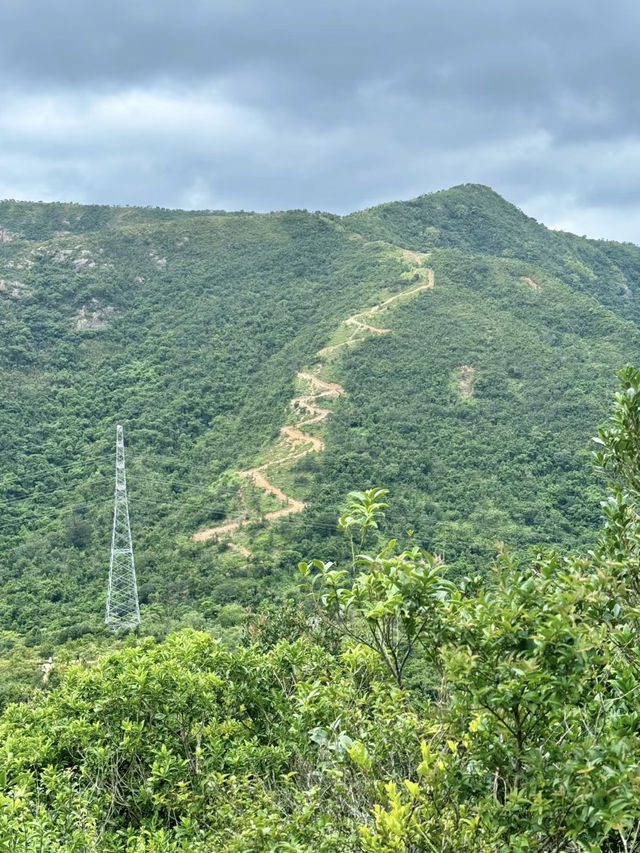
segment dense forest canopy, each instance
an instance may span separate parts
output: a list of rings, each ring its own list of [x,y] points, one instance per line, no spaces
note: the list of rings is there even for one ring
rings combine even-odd
[[[602,488],[588,461],[592,426],[603,419],[618,366],[638,360],[640,248],[549,231],[485,187],[469,185],[344,216],[303,211],[258,214],[0,202],[0,443],[0,636],[3,703],[41,685],[41,661],[93,657],[120,642],[102,629],[111,525],[115,424],[124,424],[132,523],[144,632],[159,639],[180,626],[212,631],[231,647],[239,641],[245,614],[301,595],[291,567],[313,555],[340,561],[350,553],[335,521],[348,490],[384,483],[391,495],[387,521],[400,538],[444,557],[454,578],[487,570],[497,537],[523,556],[533,547],[592,547],[596,537]],[[271,492],[246,473],[267,464]],[[233,532],[216,534],[217,525],[242,522]]]
[[[353,556],[338,565],[320,558],[300,562],[298,570],[308,590],[301,605],[278,606],[248,618],[240,646],[233,651],[207,633],[185,629],[158,642],[129,635],[128,647],[88,665],[73,663],[57,671],[57,685],[25,704],[10,706],[0,719],[0,843],[5,851],[172,853],[182,851],[233,853],[521,853],[633,851],[640,849],[639,730],[640,530],[640,371],[626,368],[609,423],[599,431],[595,464],[613,480],[597,545],[587,556],[541,550],[529,564],[502,546],[487,577],[467,576],[454,581],[439,555],[385,538],[389,491],[375,488],[350,493],[338,523]]]

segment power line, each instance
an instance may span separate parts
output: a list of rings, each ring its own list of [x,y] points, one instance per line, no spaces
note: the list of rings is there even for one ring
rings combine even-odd
[[[201,494],[204,500],[207,496],[202,494],[202,490],[207,488],[207,482],[186,481],[182,479],[178,482],[173,482],[152,473],[137,474],[138,485],[141,482],[160,483],[170,488],[186,486],[175,496]],[[14,506],[20,503],[37,500],[41,497],[55,494],[60,495],[74,492],[77,488],[72,485],[68,485],[26,496],[5,499],[0,506]],[[285,516],[273,521],[277,524],[293,524],[336,532],[338,525],[328,524],[305,517],[300,517],[296,512],[295,517]],[[133,493],[134,505],[152,505],[163,506],[170,510],[177,509],[175,502],[164,498],[155,498],[144,494],[136,489]],[[109,500],[85,501],[76,501],[72,507],[66,507],[51,508],[55,513],[54,517],[46,520],[52,521],[61,515],[79,511],[92,506],[104,505]],[[208,514],[212,520],[229,521],[228,513],[223,511],[213,511]],[[250,524],[261,523],[262,519],[258,517],[242,519],[241,524]],[[16,523],[23,522],[24,518],[17,518]],[[31,512],[36,512],[35,507],[31,507]]]
[[[57,465],[46,468],[41,468],[28,471],[29,475],[42,474],[49,474],[57,471],[66,470],[80,464],[87,464],[94,459],[104,455],[106,459],[110,458],[111,451],[106,448],[96,452],[95,454],[91,454],[88,458],[76,459],[63,465]],[[16,472],[7,471],[1,476],[11,476],[18,477],[23,475]],[[19,461],[19,465],[27,465],[30,457],[26,457],[26,459]]]
[[[24,476],[51,475],[63,470],[67,470],[77,465],[80,466],[89,464],[96,459],[103,457],[105,462],[110,461],[112,451],[106,448],[86,457],[69,462],[63,465],[57,465],[44,468],[30,469],[24,472],[24,474],[12,471],[5,471],[1,476],[18,478]],[[158,455],[162,462],[175,462],[179,463],[181,467],[192,467],[188,461],[181,457],[173,457],[167,456],[163,453],[143,455],[136,456],[135,452],[129,451],[128,455],[130,468],[132,464],[138,463],[146,458],[154,458]],[[28,465],[28,458],[19,462],[22,467]]]
[[[103,448],[84,458],[66,463],[66,464],[26,471],[22,474],[6,470],[2,475],[4,477],[9,476],[17,478],[23,476],[51,475],[58,471],[67,470],[77,465],[87,464],[96,458],[104,457],[105,461],[109,460],[111,451],[107,448]],[[166,456],[161,450],[153,454],[137,455],[135,450],[129,450],[128,455],[130,468],[139,461],[149,457],[159,457],[162,462],[177,462],[182,467],[189,467],[192,471],[192,465],[182,457]],[[421,425],[414,422],[394,420],[394,426],[399,427],[407,426],[419,430]],[[242,427],[243,423],[254,423],[250,419],[240,418],[236,420],[238,426]],[[28,465],[28,456],[25,460],[21,461],[19,465]]]
[[[173,481],[167,478],[152,472],[136,472],[137,483],[143,482],[160,483],[168,487],[173,488],[184,485],[191,487],[183,491],[195,493],[199,490],[205,489],[212,484],[213,475],[209,481],[204,481],[186,480],[181,477],[179,481]],[[69,484],[59,486],[53,489],[42,491],[32,494],[0,499],[0,507],[3,506],[26,501],[60,492],[70,492],[74,491],[82,485],[77,485]],[[99,477],[107,477],[106,473],[100,473]]]
[[[61,492],[65,493],[75,491],[77,487],[71,485],[60,486],[51,490],[34,492],[26,496],[7,498],[0,502],[0,507],[7,506],[31,500],[36,500],[41,497],[48,496]]]
[[[56,494],[62,494],[75,492],[79,488],[87,483],[74,485],[72,484],[62,485],[50,490],[33,492],[27,495],[5,498],[0,501],[0,507],[10,506],[29,501],[37,500],[42,497],[49,496]],[[176,483],[151,476],[143,475],[144,481],[150,480],[157,483],[161,482],[169,486],[180,485],[180,483]],[[183,481],[182,482],[196,487],[188,491],[195,493],[199,489],[205,488],[207,484],[193,481]],[[100,477],[106,478],[107,474],[101,474]]]
[[[42,519],[43,523],[51,523],[62,515],[70,514],[89,507],[104,506],[110,503],[112,499],[106,498],[105,499],[79,502],[69,507],[56,508],[53,516]],[[311,519],[302,517],[296,513],[296,518],[284,516],[274,521],[278,524],[296,524],[308,527],[320,528],[333,531],[337,530],[337,525],[328,524]],[[138,495],[134,497],[134,506],[147,504],[163,506],[169,509],[175,509],[175,503],[166,500]],[[232,521],[235,519],[229,519],[228,513],[223,511],[208,513],[210,520]],[[242,519],[241,524],[248,524],[263,523],[260,517]],[[15,527],[15,524],[0,525],[0,529],[4,528]],[[33,517],[38,515],[37,510],[33,507],[30,511]],[[22,517],[14,521],[22,524],[26,519]]]

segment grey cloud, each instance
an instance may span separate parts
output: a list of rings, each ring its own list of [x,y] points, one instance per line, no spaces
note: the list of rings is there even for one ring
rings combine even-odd
[[[601,1],[588,4],[572,0],[552,4],[526,0],[499,0],[450,2],[417,0],[312,0],[307,4],[287,0],[189,0],[178,5],[167,0],[96,0],[89,6],[79,0],[61,0],[44,4],[5,0],[0,8],[0,60],[4,74],[30,83],[36,81],[45,85],[144,84],[164,79],[231,78],[249,69],[279,84],[283,100],[298,88],[311,99],[350,97],[367,80],[387,80],[422,97],[468,95],[470,90],[492,98],[523,94],[522,84],[533,97],[547,96],[552,80],[561,76],[573,90],[616,89],[623,83],[616,70],[622,64],[628,72],[639,69],[636,41],[640,13],[635,3],[624,0],[614,7]]]
[[[24,193],[86,201],[259,209],[291,207],[325,208],[341,212],[392,198],[404,197],[469,180],[487,183],[533,212],[553,220],[553,197],[573,222],[581,209],[589,210],[589,227],[604,230],[615,206],[634,207],[638,186],[634,164],[640,127],[634,87],[640,76],[640,53],[636,50],[640,8],[630,0],[616,3],[524,0],[403,0],[393,4],[388,0],[189,0],[180,4],[166,0],[50,0],[4,0],[0,5],[0,70],[4,85],[0,108],[0,195]]]

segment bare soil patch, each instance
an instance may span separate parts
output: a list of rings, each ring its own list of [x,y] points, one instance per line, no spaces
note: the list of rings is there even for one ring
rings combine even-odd
[[[354,317],[350,317],[345,321],[347,324],[356,326],[360,328],[365,329],[378,334],[385,334],[391,331],[389,330],[391,329],[375,327],[366,323],[360,321]]]
[[[97,330],[105,328],[116,313],[115,308],[109,305],[101,306],[96,299],[92,299],[89,305],[84,305],[73,317],[75,328],[78,330]]]
[[[473,396],[473,391],[474,367],[470,365],[464,365],[459,369],[460,375],[460,379],[458,385],[459,390],[462,396],[467,398]]]
[[[0,279],[0,292],[1,292],[13,298],[20,298],[31,293],[31,289],[25,283],[15,280]]]
[[[421,266],[423,261],[427,256],[423,253],[416,251],[406,249],[402,249],[402,254],[405,260],[417,266]]]

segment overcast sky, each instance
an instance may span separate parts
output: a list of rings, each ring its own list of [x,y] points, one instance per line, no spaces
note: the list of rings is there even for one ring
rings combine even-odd
[[[640,242],[640,3],[625,0],[349,0],[0,0],[0,198],[254,210],[303,208],[345,212],[466,182],[486,183],[543,223],[585,235]]]

